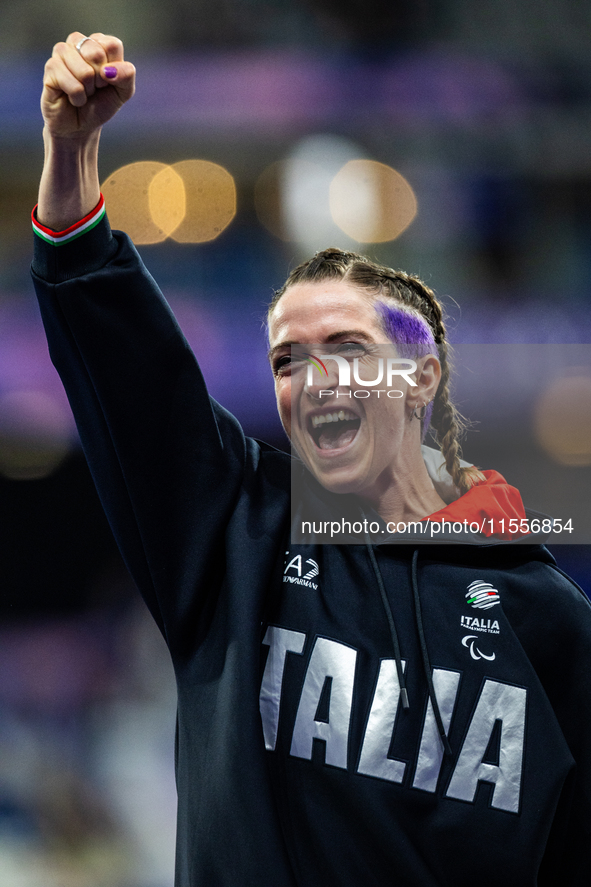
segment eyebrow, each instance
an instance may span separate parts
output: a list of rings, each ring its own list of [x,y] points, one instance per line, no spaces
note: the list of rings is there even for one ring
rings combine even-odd
[[[331,334],[327,337],[324,343],[313,343],[316,344],[329,344],[345,337],[354,337],[368,343],[373,342],[373,338],[363,331],[354,329],[350,330],[339,331]],[[272,362],[275,353],[285,348],[304,344],[296,341],[288,340],[276,345],[268,351],[268,360]]]

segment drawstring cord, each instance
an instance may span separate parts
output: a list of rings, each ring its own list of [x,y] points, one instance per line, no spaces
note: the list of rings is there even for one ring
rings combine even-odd
[[[412,584],[414,603],[416,622],[421,650],[424,672],[428,687],[428,691],[440,737],[446,754],[451,755],[452,751],[443,723],[433,683],[431,666],[423,628],[422,615],[418,584],[418,548],[413,553],[411,571]]]
[[[429,696],[439,734],[441,739],[445,754],[452,755],[452,750],[444,726],[439,705],[433,683],[431,666],[424,631],[418,584],[418,549],[414,549],[411,567],[411,579],[416,623],[424,672],[427,683]],[[409,710],[409,702],[401,656],[399,642],[392,611],[372,544],[366,536],[366,545],[385,611],[393,644],[401,700],[404,710]]]
[[[395,660],[402,705],[405,710],[409,710],[409,702],[404,673],[402,664],[398,637],[390,604],[371,542],[367,541],[366,544],[386,614],[394,649]]]

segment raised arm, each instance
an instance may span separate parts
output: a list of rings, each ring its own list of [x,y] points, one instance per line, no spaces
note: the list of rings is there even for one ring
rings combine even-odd
[[[36,236],[32,271],[52,358],[65,386],[96,487],[125,560],[172,649],[181,650],[198,636],[197,624],[211,611],[224,578],[225,535],[245,483],[257,470],[259,448],[246,438],[236,420],[209,398],[199,367],[166,302],[128,237],[120,232],[112,233],[99,199],[96,157],[100,129],[133,93],[134,67],[123,61],[123,48],[117,38],[73,33],[64,44],[57,45],[46,69],[43,94],[47,156],[34,228]]]
[[[118,38],[98,33],[87,36],[73,31],[64,42],[57,43],[45,68],[41,106],[44,122],[45,163],[40,185],[37,218],[41,224],[55,231],[65,230],[92,211],[99,201],[98,150],[101,129],[133,94],[135,87],[135,67],[129,62],[124,61],[123,44]]]

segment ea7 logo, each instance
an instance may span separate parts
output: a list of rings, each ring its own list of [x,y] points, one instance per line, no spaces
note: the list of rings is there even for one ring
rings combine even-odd
[[[319,586],[311,580],[315,579],[319,574],[319,566],[317,562],[310,558],[302,562],[302,555],[295,555],[287,564],[284,570],[283,581],[288,583],[307,586],[316,590]]]
[[[467,635],[462,640],[462,645],[469,648],[471,657],[476,660],[483,659],[490,661],[492,661],[496,658],[496,654],[488,655],[484,653],[476,647],[474,642],[481,639],[474,635]]]
[[[305,565],[310,565],[311,568],[307,571],[303,577],[302,576],[302,555],[295,555],[284,570],[284,576],[291,570],[296,571],[297,576],[306,579],[311,579],[319,574],[319,567],[316,561],[310,558],[305,561]]]

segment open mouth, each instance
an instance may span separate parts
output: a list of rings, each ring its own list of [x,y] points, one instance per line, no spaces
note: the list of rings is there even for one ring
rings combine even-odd
[[[357,434],[361,423],[360,418],[346,409],[321,414],[313,415],[308,418],[308,430],[317,448],[323,450],[331,450],[344,448],[352,442]]]

